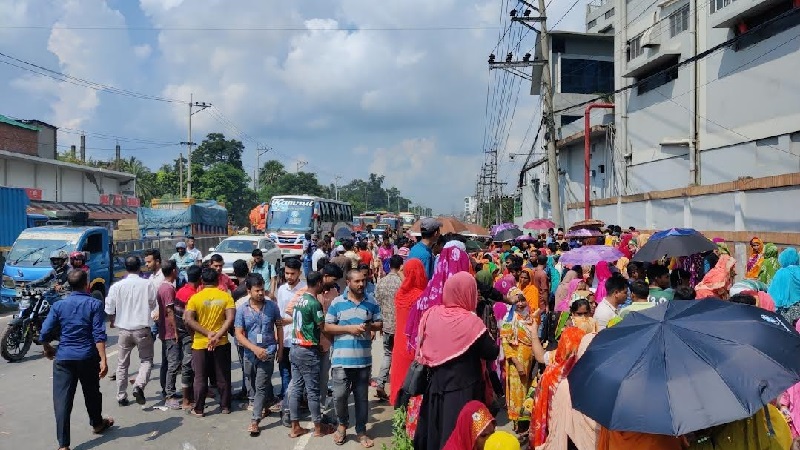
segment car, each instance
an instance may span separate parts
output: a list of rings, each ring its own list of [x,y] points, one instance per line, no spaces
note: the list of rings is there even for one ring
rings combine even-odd
[[[224,259],[223,273],[233,276],[233,262],[239,259],[249,261],[253,250],[257,248],[261,249],[264,255],[264,259],[271,264],[276,265],[280,257],[280,251],[273,240],[263,235],[239,235],[229,237],[220,242],[219,246],[210,248],[208,253],[202,260],[207,261],[215,254],[219,254]]]

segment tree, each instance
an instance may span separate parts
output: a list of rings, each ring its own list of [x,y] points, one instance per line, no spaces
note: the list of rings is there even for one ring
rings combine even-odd
[[[244,149],[243,143],[234,139],[226,140],[224,134],[220,133],[209,133],[203,141],[192,154],[192,162],[207,168],[217,163],[225,163],[230,165],[239,170],[243,171],[242,156]],[[194,164],[192,168],[194,171]]]
[[[259,170],[259,186],[273,185],[280,177],[286,174],[286,170],[284,164],[276,160],[268,160]]]
[[[248,225],[248,213],[257,202],[256,193],[248,186],[250,179],[245,172],[229,164],[220,162],[213,165],[201,174],[194,185],[197,198],[209,199],[224,203],[236,225]]]
[[[146,167],[142,161],[133,156],[126,159],[121,159],[119,171],[130,173],[136,177],[135,188],[135,195],[140,198],[142,204],[147,204],[157,193],[156,176]]]

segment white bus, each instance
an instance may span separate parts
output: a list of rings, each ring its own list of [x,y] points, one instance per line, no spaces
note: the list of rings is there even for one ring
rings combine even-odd
[[[346,202],[305,195],[283,195],[272,197],[267,215],[266,233],[275,241],[281,253],[281,258],[292,257],[302,257],[303,249],[306,239],[306,234],[313,235],[320,237],[328,233],[333,233],[337,236],[345,235],[349,236],[352,232],[353,215],[351,205]]]

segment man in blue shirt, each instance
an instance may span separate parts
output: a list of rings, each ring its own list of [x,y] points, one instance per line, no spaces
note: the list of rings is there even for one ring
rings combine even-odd
[[[413,246],[409,252],[408,259],[416,258],[421,261],[425,269],[428,280],[432,279],[434,271],[435,262],[432,250],[432,246],[438,241],[440,234],[441,223],[435,219],[431,218],[422,219],[420,226],[421,240]]]
[[[104,304],[88,294],[88,275],[85,271],[78,269],[69,271],[67,279],[72,293],[60,301],[54,303],[42,327],[41,334],[45,355],[48,359],[55,360],[53,366],[53,385],[54,407],[58,441],[61,450],[68,450],[70,443],[70,417],[78,381],[82,388],[88,415],[95,434],[101,434],[114,424],[113,418],[102,418],[102,396],[100,392],[99,380],[106,376],[107,372],[105,319]],[[49,343],[54,340],[60,341],[56,350]]]
[[[273,403],[273,388],[271,382],[276,354],[282,351],[284,337],[282,327],[281,313],[275,301],[265,301],[265,281],[260,274],[251,274],[244,280],[249,296],[244,303],[237,307],[234,325],[237,342],[239,346],[244,348],[243,367],[249,385],[247,390],[253,413],[248,431],[253,437],[260,433],[259,424],[265,407]]]
[[[382,330],[382,318],[380,308],[373,298],[365,293],[365,276],[360,270],[352,269],[347,274],[348,287],[345,293],[334,299],[327,311],[324,328],[326,333],[334,336],[332,352],[332,369],[333,393],[338,426],[334,435],[334,442],[338,445],[342,445],[346,438],[346,431],[349,423],[348,402],[349,394],[352,389],[355,405],[355,428],[358,440],[364,448],[373,447],[373,441],[366,435],[366,424],[368,417],[368,392],[370,380],[372,360],[371,351],[372,342],[371,333]]]

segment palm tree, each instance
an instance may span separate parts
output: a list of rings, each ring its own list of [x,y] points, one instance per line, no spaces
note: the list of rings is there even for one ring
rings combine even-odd
[[[138,160],[134,155],[126,159],[120,159],[120,171],[132,174],[136,177],[135,188],[135,195],[140,198],[143,205],[148,201],[153,198],[156,189],[154,176],[150,169],[145,166],[142,161]]]

